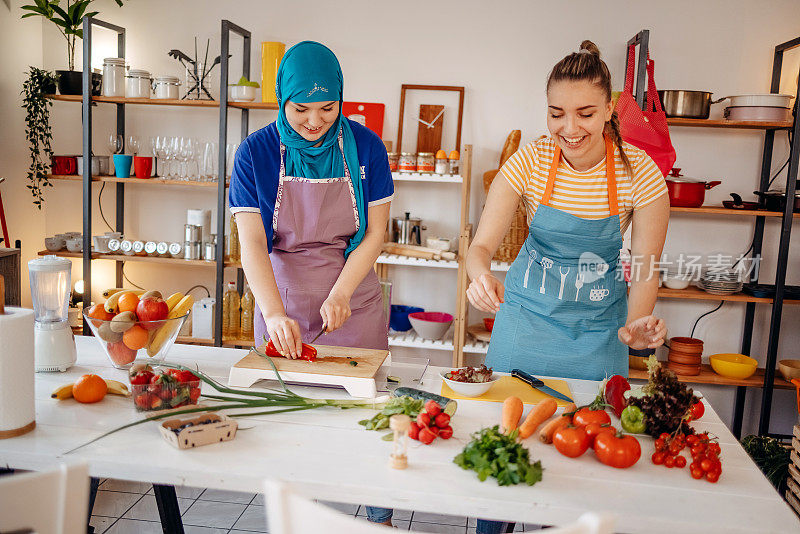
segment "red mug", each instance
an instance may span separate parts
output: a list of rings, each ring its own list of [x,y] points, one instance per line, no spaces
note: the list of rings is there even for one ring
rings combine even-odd
[[[152,163],[153,157],[134,156],[133,161],[135,176],[142,179],[150,178],[152,175]]]
[[[77,161],[75,156],[65,156],[55,155],[51,157],[51,172],[55,175],[73,175],[77,173]]]

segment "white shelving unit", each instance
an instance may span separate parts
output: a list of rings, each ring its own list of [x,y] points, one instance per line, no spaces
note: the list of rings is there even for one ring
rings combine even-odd
[[[392,175],[394,181],[424,182],[443,183],[463,183],[463,177],[460,175],[452,175],[411,173],[393,172]]]

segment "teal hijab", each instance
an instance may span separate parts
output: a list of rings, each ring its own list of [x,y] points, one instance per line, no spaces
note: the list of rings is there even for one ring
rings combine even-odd
[[[343,98],[343,76],[339,62],[332,51],[318,42],[304,41],[293,46],[285,53],[277,73],[276,82],[276,91],[279,107],[277,126],[281,141],[286,146],[285,161],[287,175],[314,179],[344,176],[344,163],[338,145],[338,134],[342,132],[344,154],[351,177],[356,200],[359,229],[347,245],[345,257],[363,241],[367,223],[356,142],[348,121],[341,113]],[[284,109],[287,101],[303,104],[328,101],[338,101],[340,112],[335,122],[320,141],[307,141],[288,122]]]

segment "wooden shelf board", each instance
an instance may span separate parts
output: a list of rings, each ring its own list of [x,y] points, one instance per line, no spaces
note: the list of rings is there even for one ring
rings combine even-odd
[[[213,339],[200,338],[196,338],[189,336],[179,336],[175,339],[177,343],[202,345],[213,346]],[[227,340],[223,340],[222,347],[250,347],[254,346],[254,340],[236,339],[229,339]]]
[[[115,254],[100,253],[92,252],[92,260],[132,261],[148,262],[155,263],[189,266],[213,267],[217,264],[213,261],[199,260],[189,260],[178,258],[170,258],[150,256],[123,255]],[[65,251],[54,252],[46,250],[37,252],[39,256],[54,255],[61,257],[76,258],[82,258],[84,254]],[[226,266],[235,266],[236,264],[226,261]]]
[[[186,100],[133,98],[94,96],[91,101],[101,103],[125,104],[168,106],[199,107],[206,108],[219,108],[219,102],[212,100]],[[254,109],[277,110],[278,106],[276,103],[250,102],[228,102],[228,106],[232,108],[247,109]],[[82,102],[82,95],[46,95],[46,97],[54,100],[72,102]]]
[[[700,119],[678,118],[667,118],[667,124],[674,126],[700,127],[719,128],[744,129],[786,129],[794,127],[791,121],[784,122],[762,121],[738,121],[722,119]]]
[[[132,183],[130,184],[153,185],[184,186],[203,187],[216,189],[219,186],[217,182],[191,180],[183,181],[166,179],[154,177],[155,178],[140,179],[135,177],[121,178],[115,176],[93,175],[92,182]],[[78,175],[48,175],[48,178],[53,180],[82,181],[82,176]]]
[[[773,302],[773,298],[764,298],[756,297],[742,293],[737,293],[730,295],[715,295],[693,286],[680,290],[671,289],[664,287],[659,288],[658,293],[659,298],[689,299],[694,300],[708,300],[717,301],[722,300],[740,302],[769,303]],[[783,304],[800,304],[800,300],[795,300],[785,299]]]
[[[746,379],[732,379],[721,376],[714,372],[710,365],[706,364],[702,364],[700,374],[695,376],[677,375],[681,382],[696,384],[707,384],[729,386],[763,387],[764,377],[764,369],[759,368],[754,375]],[[779,372],[776,370],[774,382],[774,387],[782,389],[794,389],[793,385],[783,379]],[[648,376],[647,371],[633,369],[629,369],[629,379],[636,379],[647,380]]]
[[[730,209],[722,207],[712,206],[702,206],[697,208],[681,207],[671,207],[670,211],[674,213],[712,214],[717,215],[743,216],[752,217],[756,216],[773,217],[779,218],[783,216],[783,212],[777,212],[762,210],[748,210]],[[800,213],[794,213],[794,218],[800,218]]]
[[[450,183],[463,183],[463,178],[459,175],[424,174],[416,173],[393,172],[392,177],[394,181],[425,182]]]

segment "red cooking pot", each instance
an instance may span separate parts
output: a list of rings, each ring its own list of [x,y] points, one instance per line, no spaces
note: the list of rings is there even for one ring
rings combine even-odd
[[[673,168],[670,172],[666,180],[669,195],[670,205],[676,207],[699,207],[703,205],[706,190],[721,184],[721,181],[704,181],[685,177],[680,174],[680,168]]]

